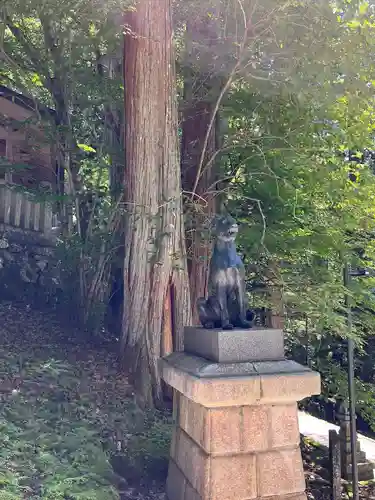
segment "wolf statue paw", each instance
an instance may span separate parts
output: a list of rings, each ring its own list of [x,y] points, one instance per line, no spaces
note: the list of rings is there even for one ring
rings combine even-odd
[[[240,328],[247,329],[253,328],[252,327],[252,326],[251,322],[250,322],[246,320],[242,320],[240,321],[239,321],[237,326]]]
[[[233,330],[234,326],[229,322],[225,322],[227,323],[223,323],[222,328],[224,330]]]

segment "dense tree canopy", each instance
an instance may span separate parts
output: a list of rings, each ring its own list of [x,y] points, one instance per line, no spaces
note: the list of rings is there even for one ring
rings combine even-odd
[[[374,11],[367,1],[290,1],[212,0],[205,2],[176,0],[173,5],[177,76],[176,87],[170,82],[167,90],[179,99],[180,129],[172,133],[182,135],[182,161],[174,166],[182,181],[186,235],[193,301],[205,289],[208,249],[205,228],[208,219],[224,200],[241,222],[240,243],[246,260],[249,282],[262,282],[281,293],[293,353],[297,344],[309,342],[313,347],[318,368],[325,373],[326,392],[336,396],[345,392],[337,374],[331,378],[330,373],[345,366],[345,357],[331,361],[346,335],[342,264],[371,267],[374,257],[374,222],[375,178],[368,162],[347,161],[346,152],[358,153],[374,147]],[[111,295],[113,268],[122,269],[124,230],[123,180],[127,186],[124,146],[125,119],[122,51],[127,62],[127,44],[123,50],[123,33],[138,38],[126,23],[124,2],[6,1],[2,11],[0,83],[32,96],[36,102],[35,119],[39,120],[38,107],[49,106],[57,113],[45,126],[67,180],[65,192],[58,195],[65,230],[63,241],[67,275],[80,277],[75,283],[85,323],[95,311],[95,324],[99,323],[97,303],[106,305]],[[373,278],[356,280],[350,293],[356,310],[355,334],[361,354],[374,327]],[[159,304],[164,316],[156,320],[160,336],[167,308]],[[266,303],[269,297],[254,295],[253,303]],[[357,374],[363,376],[364,357],[359,358]],[[154,164],[144,156],[145,169]],[[154,347],[152,366],[160,350]],[[163,253],[162,266],[171,257]],[[155,79],[164,77],[155,68]],[[141,332],[126,332],[138,338]],[[142,139],[140,130],[134,144]],[[325,361],[331,362],[329,374]]]

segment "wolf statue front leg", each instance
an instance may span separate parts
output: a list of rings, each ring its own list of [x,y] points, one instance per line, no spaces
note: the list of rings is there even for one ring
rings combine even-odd
[[[220,308],[221,324],[221,328],[225,330],[230,330],[234,328],[234,324],[230,323],[229,317],[228,304],[228,296],[227,289],[226,285],[219,282],[217,288],[216,293],[216,297],[218,301]]]
[[[204,298],[198,298],[197,301],[197,307],[199,318],[200,321],[203,327],[207,329],[211,329],[214,328],[214,323],[212,315],[212,311],[210,307],[209,306],[208,301]]]
[[[203,298],[199,298],[197,301],[197,306],[199,318],[202,325],[205,329],[221,328],[221,317],[220,306],[218,300],[214,296],[209,296],[207,300]]]

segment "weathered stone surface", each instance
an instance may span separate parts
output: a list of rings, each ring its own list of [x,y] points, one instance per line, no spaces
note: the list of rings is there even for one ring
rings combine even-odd
[[[239,454],[241,455],[216,457],[211,458],[211,473],[210,496],[204,495],[205,498],[209,498],[213,500],[252,499],[257,497],[257,483],[256,460],[255,455],[249,454]]]
[[[255,401],[262,404],[269,403],[275,403],[279,401],[292,402],[303,399],[308,396],[320,393],[320,375],[291,361],[280,361],[272,362],[255,363],[214,364],[184,353],[173,353],[160,361],[162,376],[165,382],[190,399],[207,407],[252,405]],[[290,372],[286,371],[290,366]],[[277,366],[273,367],[274,362]]]
[[[166,491],[168,500],[209,500],[210,497],[204,499],[198,493],[190,484],[186,479],[183,474],[174,463],[175,462],[171,461],[169,471]],[[307,497],[305,493],[300,493],[296,494],[286,494],[271,496],[267,497],[267,500],[307,500]],[[246,500],[244,499],[236,499],[237,500]]]
[[[185,498],[186,485],[187,481],[183,474],[172,459],[169,463],[168,473],[166,487],[166,492],[168,500],[184,500]]]
[[[176,442],[174,454],[172,457],[178,467],[193,487],[200,495],[205,496],[209,490],[210,472],[210,458],[185,432],[178,428],[176,431]]]
[[[161,365],[162,376],[166,383],[190,399],[204,406],[213,407],[219,407],[245,405],[251,404],[260,399],[260,377],[256,375],[247,377],[237,378],[227,378],[225,377],[208,379],[195,377],[190,374],[180,370],[163,359]]]
[[[177,466],[173,460],[170,460],[167,480],[166,489],[166,493],[168,500],[202,500],[203,497],[198,494],[198,493],[187,480],[181,470]]]
[[[269,375],[265,374],[261,376],[261,399],[262,403],[270,403],[284,401],[286,402],[299,401],[309,396],[313,395],[320,394],[320,377],[319,373],[308,370],[298,373],[285,373]]]
[[[211,428],[210,410],[207,408],[187,398],[183,395],[180,395],[179,426],[198,444],[207,452],[211,452],[211,439],[214,439]]]
[[[291,360],[268,361],[258,362],[224,363],[215,363],[200,357],[183,352],[174,352],[161,360],[175,367],[198,378],[214,378],[237,377],[246,377],[254,375],[272,375],[282,373],[311,373],[310,369]]]
[[[184,332],[184,346],[185,352],[219,363],[236,363],[250,361],[275,360],[284,360],[284,343],[282,330],[270,329],[263,329],[255,328],[248,330],[235,329],[230,331],[219,329],[206,329],[202,327],[185,327]]]
[[[208,410],[210,433],[210,439],[207,445],[207,450],[214,454],[224,454],[239,453],[242,449],[243,424],[242,419],[242,407],[227,407],[223,408],[212,409]]]
[[[202,498],[198,493],[190,484],[187,480],[186,484],[184,500],[201,500]]]
[[[299,443],[299,434],[297,412],[297,404],[292,404],[275,406],[269,405],[240,406],[219,408],[208,408],[196,403],[181,395],[180,417],[179,425],[206,453],[219,454],[247,453],[289,447],[296,447]]]
[[[299,445],[299,434],[296,401],[312,394],[320,393],[320,379],[318,374],[291,361],[230,363],[218,364],[184,353],[175,353],[161,361],[162,378],[177,391],[178,396],[175,400],[178,426],[174,430],[171,446],[171,462],[167,485],[167,495],[170,500],[284,500],[306,500],[303,467]]]
[[[360,462],[356,465],[358,465],[358,477],[359,481],[370,481],[374,479],[374,465],[373,463],[365,462]],[[352,480],[352,468],[351,464],[348,468],[346,476],[348,480]]]
[[[176,455],[177,435],[177,434],[179,427],[177,426],[176,425],[173,429],[172,433],[170,449],[170,455],[175,461]]]
[[[169,476],[175,475],[175,477],[169,477],[167,486],[168,496],[180,488],[184,492],[174,493],[175,497],[185,496],[186,482],[190,483],[192,489],[196,491],[198,495],[204,499],[216,500],[231,499],[246,499],[255,498],[257,490],[256,473],[256,458],[254,454],[245,454],[218,456],[207,454],[181,429],[177,429],[176,449],[169,472]]]
[[[49,246],[44,246],[46,242],[43,236],[37,235],[30,236],[19,229],[11,230],[7,229],[6,233],[0,234],[0,238],[7,242],[7,247],[0,247],[0,276],[1,294],[3,298],[14,299],[14,298],[37,302],[39,306],[43,302],[51,302],[60,292],[62,287],[61,285],[60,272],[57,260],[50,240]],[[40,247],[35,243],[40,239]]]
[[[257,406],[246,406],[241,408],[242,419],[243,423],[242,430],[242,446],[244,451],[251,452],[266,450],[269,446],[270,431],[269,426],[270,419],[269,418],[269,408],[259,405]]]
[[[312,372],[309,368],[299,364],[291,360],[267,361],[261,362],[225,363],[214,363],[201,357],[182,352],[175,352],[164,358],[169,364],[178,367],[178,368],[199,378],[239,377],[245,377],[258,374],[261,375],[272,375],[282,373],[289,373],[293,374],[297,373]]]
[[[214,409],[208,409],[190,400],[181,395],[180,419],[179,425],[188,435],[208,453],[218,454],[240,452],[242,448],[242,440],[243,428],[241,415],[242,407],[229,407]]]
[[[300,437],[298,421],[298,409],[296,403],[285,405],[272,405],[269,409],[269,414],[270,420],[269,424],[270,448],[277,448],[298,446],[300,441]]]
[[[258,497],[268,497],[274,495],[282,495],[296,493],[303,493],[306,487],[303,469],[301,454],[299,447],[298,448],[279,451],[270,451],[263,453],[257,455],[258,491]]]
[[[300,364],[292,360],[278,360],[274,361],[270,361],[254,362],[253,365],[255,371],[261,375],[270,375],[282,373],[292,373],[311,372],[310,368],[306,366]]]
[[[257,374],[253,363],[249,362],[245,363],[214,363],[203,358],[192,355],[182,352],[174,352],[162,360],[162,362],[166,361],[169,365],[177,367],[180,370],[199,378],[222,378],[227,376],[234,377],[245,377]]]

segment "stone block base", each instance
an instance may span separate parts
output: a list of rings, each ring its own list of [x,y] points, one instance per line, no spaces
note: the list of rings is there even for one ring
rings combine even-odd
[[[189,482],[173,460],[170,460],[166,491],[168,499],[179,500],[204,500],[204,497],[199,494]],[[305,493],[279,494],[268,497],[267,500],[306,500],[307,498]],[[236,498],[235,493],[231,487],[231,483],[230,478],[226,477],[227,481],[223,495],[221,498],[225,500]]]
[[[306,500],[304,471],[299,444],[300,438],[298,424],[297,400],[310,394],[320,392],[319,375],[290,361],[280,362],[249,363],[230,365],[214,365],[182,353],[166,357],[162,362],[163,379],[176,390],[174,400],[176,424],[172,438],[167,486],[167,496],[169,500],[248,500],[255,499]]]
[[[167,495],[170,500],[183,500],[190,498],[209,500],[228,500],[234,498],[238,500],[253,499],[266,497],[287,498],[291,495],[304,498],[305,483],[299,443],[299,434],[296,404],[280,405],[261,405],[221,408],[206,408],[179,394],[179,423],[174,432],[171,447],[171,458],[167,486]]]

